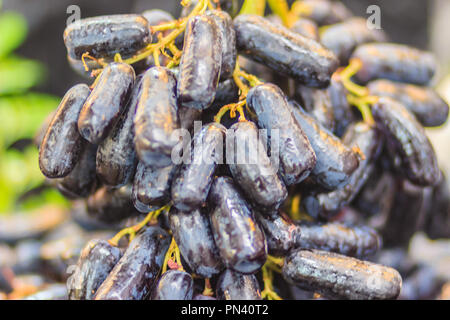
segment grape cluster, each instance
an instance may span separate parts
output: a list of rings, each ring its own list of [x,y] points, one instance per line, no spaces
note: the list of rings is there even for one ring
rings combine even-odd
[[[79,73],[96,78],[91,85],[77,84],[69,90],[39,136],[41,171],[58,190],[70,199],[83,199],[87,213],[94,219],[111,224],[138,219],[139,223],[126,227],[110,240],[90,240],[81,252],[75,271],[67,283],[69,299],[271,299],[308,297],[342,299],[397,299],[403,282],[398,270],[376,263],[373,258],[383,248],[406,247],[413,233],[423,229],[431,238],[448,237],[449,194],[434,151],[422,127],[441,126],[448,116],[448,106],[430,86],[437,65],[431,54],[403,45],[388,43],[388,36],[381,30],[368,30],[365,19],[355,17],[339,1],[297,1],[287,12],[280,1],[280,17],[241,13],[233,18],[234,1],[181,1],[185,7],[178,21],[162,10],[151,10],[144,13],[87,18],[70,24],[63,33],[69,62]],[[285,294],[290,287],[302,288],[299,294]],[[265,131],[263,139],[250,139]],[[237,160],[243,154],[247,162]],[[184,161],[174,163],[174,156]]]

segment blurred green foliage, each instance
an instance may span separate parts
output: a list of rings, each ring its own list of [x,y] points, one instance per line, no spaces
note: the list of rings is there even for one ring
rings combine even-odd
[[[14,143],[23,139],[29,140],[33,138],[45,119],[58,105],[60,99],[54,96],[28,91],[45,80],[45,68],[39,62],[16,56],[12,52],[19,47],[27,37],[27,23],[23,16],[14,12],[0,12],[0,117],[1,121],[0,130],[0,214],[11,213],[33,209],[45,203],[59,203],[65,205],[66,201],[58,192],[49,189],[28,198],[24,201],[18,201],[25,193],[43,184],[45,179],[39,169],[38,160],[38,150],[33,144],[29,144],[23,149],[18,150],[10,147]]]

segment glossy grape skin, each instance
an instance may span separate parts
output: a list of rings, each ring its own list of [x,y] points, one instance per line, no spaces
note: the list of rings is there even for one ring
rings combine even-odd
[[[355,76],[357,80],[362,83],[366,83],[372,80],[378,79],[382,79],[419,85],[426,85],[430,83],[436,71],[437,65],[435,58],[431,53],[423,51],[404,45],[389,43],[369,43],[357,47],[351,58],[359,59],[362,63],[362,67]]]
[[[241,15],[234,19],[234,25],[236,32],[237,45],[239,52],[251,59],[264,64],[274,70],[282,74],[292,77],[306,86],[313,87],[323,88],[328,86],[331,75],[338,67],[338,61],[334,54],[319,43],[312,39],[307,38],[284,27],[277,25],[262,17],[254,15]]]
[[[282,272],[284,279],[290,283],[296,285],[302,289],[307,290],[312,290],[319,293],[323,296],[330,299],[375,300],[395,299],[399,295],[402,281],[400,274],[394,269],[334,253],[317,250],[297,250],[292,252],[286,257]]]
[[[63,195],[71,199],[87,197],[94,192],[97,186],[96,165],[96,157],[98,146],[88,143],[71,173],[64,178],[56,179],[56,187]]]
[[[349,126],[343,138],[343,142],[350,147],[357,147],[364,154],[364,158],[359,158],[359,167],[350,175],[347,185],[328,193],[323,193],[313,196],[309,196],[304,199],[304,207],[308,213],[314,216],[320,216],[327,219],[331,218],[338,213],[340,209],[352,202],[355,197],[363,187],[370,175],[374,170],[374,163],[381,151],[383,144],[383,138],[379,131],[374,127],[363,122],[359,122]]]
[[[262,141],[258,139],[258,130],[256,126],[253,122],[236,122],[227,132],[227,138],[233,141],[236,149],[234,158],[228,166],[233,176],[234,180],[241,188],[244,193],[257,208],[263,208],[264,211],[269,210],[277,210],[287,197],[287,191],[285,186],[277,174],[271,163],[270,159],[267,155],[266,149]]]
[[[439,181],[440,173],[435,152],[423,128],[414,116],[400,103],[387,97],[381,97],[377,103],[372,106],[372,111],[374,119],[386,137],[388,144],[395,152],[390,155],[398,154],[402,163],[401,170],[410,181],[418,185],[424,186],[433,185]]]
[[[172,184],[171,197],[174,206],[180,210],[187,211],[199,208],[205,203],[212,183],[214,173],[219,163],[223,163],[223,152],[225,131],[225,127],[217,123],[210,123],[202,127],[202,129],[195,134],[192,140],[191,159],[190,163],[184,163]],[[202,145],[201,149],[197,148]]]
[[[184,271],[174,270],[168,270],[161,276],[158,283],[155,287],[152,296],[152,300],[192,300],[193,292],[193,288],[194,284],[191,275]]]
[[[220,75],[220,70],[222,62],[222,38],[217,24],[213,18],[205,15],[192,17],[188,22],[185,33],[183,52],[181,57],[179,81],[177,89],[178,102],[183,106],[200,110],[208,108],[214,100],[216,90]]]
[[[310,116],[297,104],[291,100],[291,109],[298,122],[307,136],[316,155],[316,164],[311,174],[311,178],[328,190],[333,190],[343,186],[348,182],[350,175],[359,167],[359,161],[356,153],[330,132],[324,128]]]
[[[107,187],[103,187],[99,189],[92,195],[87,198],[87,209],[89,215],[97,220],[108,223],[114,223],[139,214],[139,212],[135,209],[131,199],[131,195],[132,189],[130,185],[126,185],[117,189],[111,189]]]
[[[367,22],[366,18],[356,17],[337,24],[329,26],[321,33],[320,40],[323,45],[332,51],[339,59],[342,65],[347,64],[349,59],[356,47],[365,43],[376,42],[385,42],[388,38],[384,31],[375,29],[370,30],[367,26]]]
[[[216,295],[218,299],[223,300],[261,300],[261,293],[259,285],[257,279],[254,275],[248,275],[244,274],[228,269],[223,272],[218,281],[216,289]]]
[[[296,89],[297,98],[303,103],[301,104],[306,111],[325,128],[333,133],[335,127],[335,123],[334,110],[328,90],[325,90],[310,88],[300,85],[298,85]]]
[[[293,248],[297,246],[297,239],[301,234],[301,228],[295,224],[293,222],[288,216],[280,212],[280,214],[275,217],[258,215],[258,220],[264,232],[267,242],[269,254],[277,256],[284,256]]]
[[[140,75],[136,81],[126,108],[120,117],[117,123],[108,136],[99,146],[96,158],[96,168],[97,174],[102,182],[106,185],[114,187],[120,187],[130,182],[134,175],[138,161],[136,152],[134,146],[134,121],[135,113],[139,97],[141,93],[141,82],[142,78]]]
[[[111,246],[107,241],[95,239],[88,242],[81,253],[74,272],[67,281],[68,295],[70,300],[91,300],[97,290],[120,259],[122,254],[119,248]]]
[[[236,42],[236,36],[235,31],[233,25],[233,21],[229,14],[224,11],[214,10],[206,11],[206,15],[213,18],[215,21],[222,39],[222,54],[220,74],[220,79],[223,80],[227,79],[231,77],[235,68],[237,55]]]
[[[303,18],[299,19],[294,23],[290,29],[295,32],[300,34],[305,37],[310,38],[316,41],[320,41],[318,26],[313,20],[305,19],[306,18]]]
[[[135,205],[138,202],[148,206],[155,206],[160,207],[166,205],[170,200],[170,189],[172,180],[174,175],[177,171],[177,168],[173,166],[169,166],[164,168],[155,168],[146,166],[141,161],[138,165],[134,179],[132,198]]]
[[[161,168],[172,164],[171,158],[172,150],[179,142],[178,138],[174,133],[180,126],[179,120],[177,115],[178,107],[176,96],[176,88],[177,84],[175,76],[169,69],[162,67],[154,67],[146,71],[143,77],[141,93],[137,107],[134,121],[135,135],[135,147],[140,161],[155,168]]]
[[[78,84],[71,88],[65,95],[60,104],[47,129],[39,150],[39,166],[43,174],[49,178],[59,178],[67,176],[73,170],[81,155],[86,145],[86,141],[81,136],[78,131],[77,123],[79,115],[84,103],[90,94],[90,90],[88,86],[84,84]]]
[[[119,261],[99,288],[94,298],[96,300],[142,300],[146,298],[151,291],[161,270],[165,255],[170,245],[170,236],[162,229],[158,227],[149,227],[134,238]]]
[[[423,228],[424,221],[430,208],[431,192],[430,188],[424,188],[413,184],[405,179],[397,178],[395,182],[395,192],[392,206],[385,219],[382,224],[378,227],[383,238],[384,247],[388,248],[397,247],[402,247],[407,248],[412,237],[415,233]]]
[[[191,270],[196,274],[206,278],[210,278],[220,273],[224,267],[219,255],[219,251],[214,241],[209,216],[199,209],[197,209],[187,212],[183,212],[173,207],[169,214],[169,222],[172,232],[181,254]]]
[[[267,135],[270,142],[271,131],[277,129],[279,133],[279,160],[280,172],[286,185],[290,185],[299,183],[307,177],[316,165],[316,156],[309,141],[292,112],[286,97],[279,87],[272,84],[264,84],[253,87],[247,95],[247,102],[259,118],[257,123],[260,128],[267,129]]]
[[[94,144],[100,144],[108,135],[115,125],[126,106],[135,80],[135,74],[133,68],[127,64],[123,63],[111,63],[104,68],[95,87],[84,104],[78,119],[78,129],[82,137]]]
[[[385,96],[390,97],[402,103],[408,110],[412,112],[423,126],[428,127],[440,126],[444,124],[448,118],[449,108],[448,104],[444,101],[434,89],[427,87],[422,87],[414,85],[394,82],[387,80],[376,80],[369,83],[367,86],[371,94],[377,96]]]
[[[301,222],[300,227],[302,232],[298,238],[296,244],[299,248],[306,249],[315,249],[342,254],[346,256],[354,257],[358,258],[371,257],[381,249],[382,244],[380,235],[374,229],[364,226],[356,226],[345,224],[339,222],[319,223],[315,223]]]
[[[265,263],[267,256],[267,244],[263,233],[256,221],[253,213],[247,203],[240,194],[231,178],[225,177],[217,177],[213,182],[210,193],[208,197],[208,205],[210,209],[211,226],[216,244],[219,250],[220,256],[226,267],[242,273],[255,273]]]
[[[330,25],[338,23],[347,20],[352,17],[352,13],[343,3],[335,1],[323,0],[305,0],[301,3],[306,6],[307,9],[301,14],[301,18],[307,18],[312,20],[316,22],[319,26]]]
[[[335,121],[335,125],[334,132],[336,136],[341,137],[344,133],[346,129],[351,123],[356,121],[355,117],[352,111],[352,108],[348,102],[347,97],[348,91],[344,86],[340,78],[338,73],[334,73],[331,78],[330,85],[327,89],[328,94],[330,99],[333,110],[333,114]]]
[[[113,57],[117,53],[121,54],[123,58],[129,57],[145,47],[151,42],[152,38],[147,20],[140,15],[128,14],[130,15],[117,15],[101,16],[78,20],[68,26],[64,32],[64,40],[69,57],[80,60],[83,54],[88,51],[91,56],[98,58]]]

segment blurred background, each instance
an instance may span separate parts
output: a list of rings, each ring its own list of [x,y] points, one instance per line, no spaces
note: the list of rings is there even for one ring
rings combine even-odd
[[[7,242],[9,228],[21,230],[23,216],[30,215],[42,216],[44,212],[60,212],[48,219],[47,224],[56,224],[65,218],[63,212],[69,203],[52,188],[41,192],[44,187],[44,176],[39,172],[37,150],[30,142],[48,114],[57,107],[60,99],[71,86],[87,80],[77,75],[68,65],[62,36],[69,15],[66,11],[69,5],[80,6],[82,18],[99,15],[126,13],[139,13],[148,9],[159,8],[170,12],[177,17],[180,10],[179,0],[0,0],[0,157],[0,268],[8,263],[8,259],[14,259],[8,251],[12,247],[2,246],[1,242]],[[381,25],[394,42],[403,43],[434,52],[440,63],[441,67],[434,83],[443,97],[450,101],[450,38],[447,33],[450,28],[450,0],[342,0],[357,16],[366,16],[367,6],[375,4],[381,7]],[[431,262],[438,273],[450,282],[450,246],[448,241],[431,241],[419,233],[411,242],[411,256],[420,261]],[[442,166],[448,175],[450,171],[450,128],[448,124],[443,127],[428,130]],[[1,220],[1,216],[11,216],[13,213],[18,220]],[[45,230],[48,225],[38,226]]]

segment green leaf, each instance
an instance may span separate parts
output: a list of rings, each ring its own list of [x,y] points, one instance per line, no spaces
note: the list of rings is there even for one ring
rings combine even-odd
[[[25,40],[27,33],[27,23],[25,19],[21,14],[13,12],[6,12],[0,15],[0,58],[4,57],[15,49]]]
[[[242,6],[241,10],[239,14],[255,14],[260,16],[264,16],[266,1],[267,0],[245,0]]]
[[[24,59],[12,56],[4,59],[0,61],[0,95],[21,93],[40,83],[44,79],[45,70],[43,66],[38,62],[32,60]]]

